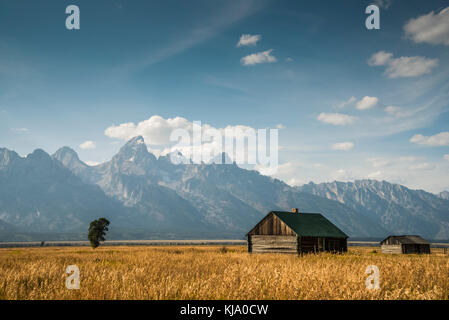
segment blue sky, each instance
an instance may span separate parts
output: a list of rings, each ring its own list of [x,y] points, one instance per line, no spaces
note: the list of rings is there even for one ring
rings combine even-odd
[[[96,163],[108,160],[133,132],[108,136],[104,131],[130,122],[142,130],[150,149],[161,150],[164,129],[173,127],[173,119],[180,116],[188,121],[200,121],[216,128],[241,125],[256,128],[282,128],[279,132],[279,170],[275,176],[291,184],[339,180],[346,181],[363,178],[382,179],[433,192],[449,189],[449,11],[447,1],[372,1],[380,6],[381,30],[367,30],[365,9],[371,1],[98,1],[44,1],[0,0],[0,145],[25,155],[40,147],[50,153],[65,145],[75,148],[82,160]],[[80,7],[81,30],[67,30],[65,9],[70,3]],[[241,35],[248,35],[254,41],[238,47]],[[162,127],[161,133],[153,132],[156,124]]]

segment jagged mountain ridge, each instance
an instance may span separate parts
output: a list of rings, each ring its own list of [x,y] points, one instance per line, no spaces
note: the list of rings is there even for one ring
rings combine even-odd
[[[6,149],[0,149],[0,219],[7,225],[9,230],[13,228],[27,232],[69,232],[83,228],[98,215],[103,215],[111,219],[119,220],[118,216],[124,209],[120,203],[105,196],[103,191],[97,185],[87,185],[78,177],[65,168],[60,162],[53,159],[43,150],[38,149],[24,158],[20,157],[17,153]]]
[[[303,212],[321,212],[352,237],[381,237],[394,232],[389,224],[367,209],[342,203],[341,199],[328,199],[327,195],[314,194],[310,191],[292,187],[279,180],[264,176],[255,171],[243,169],[234,164],[173,164],[168,155],[157,158],[149,152],[142,137],[135,137],[126,143],[111,160],[96,166],[89,166],[79,159],[75,151],[67,147],[60,148],[51,158],[41,149],[37,153],[54,167],[58,174],[48,174],[46,169],[33,162],[28,163],[28,174],[16,175],[17,182],[5,173],[18,170],[29,156],[23,159],[14,152],[0,148],[0,183],[10,190],[7,199],[25,199],[5,205],[4,193],[0,193],[0,220],[14,228],[21,224],[21,230],[51,232],[62,227],[52,225],[48,220],[44,223],[33,217],[34,209],[20,206],[24,203],[33,203],[32,194],[39,195],[41,203],[51,204],[55,207],[41,211],[40,215],[54,218],[60,223],[73,219],[67,231],[86,229],[89,218],[104,215],[111,218],[114,227],[128,228],[125,237],[134,238],[240,238],[270,210],[287,210],[296,206]],[[12,192],[17,189],[11,187],[18,183],[29,186],[27,195],[21,191],[18,198]],[[90,196],[94,194],[103,201],[92,204]],[[407,230],[420,230],[413,220]],[[434,228],[434,233],[428,233],[428,238],[443,234]],[[43,185],[37,182],[45,178],[49,180]],[[66,190],[59,196],[56,189]],[[104,210],[96,209],[100,202]],[[87,207],[89,203],[93,208],[81,207],[81,203]],[[64,192],[71,195],[64,199]],[[174,157],[183,157],[177,152]],[[444,220],[444,212],[440,212]]]
[[[168,155],[157,158],[149,152],[142,137],[135,137],[126,143],[110,161],[94,167],[84,167],[78,158],[73,157],[73,161],[65,161],[68,168],[78,175],[87,183],[94,183],[100,186],[107,195],[119,200],[127,206],[135,208],[143,215],[149,215],[153,220],[162,219],[175,213],[177,221],[180,210],[191,213],[191,217],[221,232],[225,230],[241,236],[270,210],[287,210],[298,205],[303,211],[316,212],[323,212],[349,234],[361,236],[376,236],[383,235],[387,232],[382,228],[375,226],[367,233],[367,226],[374,226],[371,220],[337,202],[299,192],[281,181],[261,175],[257,172],[243,169],[234,164],[172,164]],[[160,200],[170,194],[170,203]],[[182,203],[179,209],[172,209],[176,203]],[[183,157],[178,152],[177,157]]]
[[[449,201],[427,192],[420,190],[412,190],[404,186],[389,183],[385,181],[367,180],[358,180],[353,182],[311,183],[298,187],[299,191],[305,192],[337,201],[344,204],[365,215],[370,217],[383,227],[395,234],[419,234],[431,239],[449,239]]]

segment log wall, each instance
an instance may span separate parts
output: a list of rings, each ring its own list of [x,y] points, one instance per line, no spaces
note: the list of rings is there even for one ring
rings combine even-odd
[[[402,254],[402,245],[393,245],[383,244],[382,246],[381,244],[381,249],[382,253],[389,254]]]
[[[298,240],[296,236],[286,236],[264,235],[248,235],[248,246],[249,252],[256,253],[287,253],[298,254]]]

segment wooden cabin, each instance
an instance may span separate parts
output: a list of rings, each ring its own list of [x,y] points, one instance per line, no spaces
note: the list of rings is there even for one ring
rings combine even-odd
[[[299,213],[295,207],[292,212],[272,211],[267,214],[247,235],[248,247],[248,252],[253,253],[291,253],[296,254],[309,253],[313,253],[325,251],[330,252],[347,252],[347,235],[322,215],[318,213]]]
[[[419,236],[415,235],[403,235],[401,236],[390,236],[385,239],[381,242],[381,249],[382,253],[397,254],[419,254],[423,253],[426,254],[430,254],[430,243],[426,240]]]

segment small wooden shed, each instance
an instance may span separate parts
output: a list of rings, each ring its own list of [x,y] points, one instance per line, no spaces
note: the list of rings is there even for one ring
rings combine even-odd
[[[248,248],[248,252],[253,253],[292,253],[296,254],[325,251],[332,252],[347,252],[347,235],[322,215],[318,213],[299,213],[297,209],[293,209],[292,212],[276,211],[271,211],[247,234]]]
[[[429,254],[430,252],[430,243],[426,240],[419,236],[415,235],[403,235],[401,236],[390,236],[385,239],[380,243],[381,247],[382,253],[401,254],[422,254],[420,253]]]

